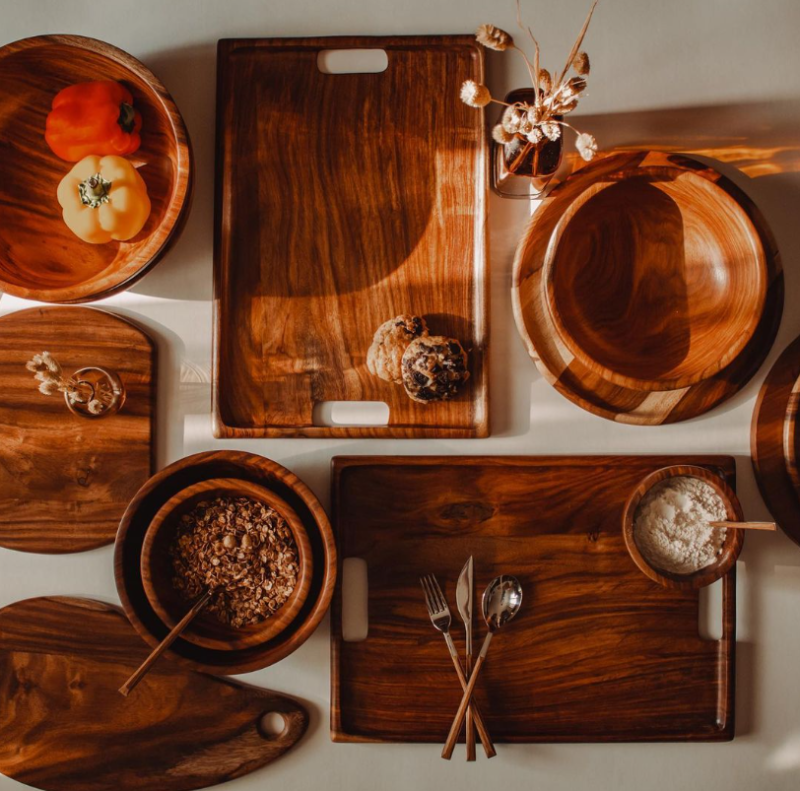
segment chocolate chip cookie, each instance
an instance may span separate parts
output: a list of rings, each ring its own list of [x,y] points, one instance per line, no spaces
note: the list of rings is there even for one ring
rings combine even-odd
[[[466,353],[458,340],[441,336],[427,336],[418,338],[410,343],[402,357],[402,379],[406,392],[412,400],[423,403],[449,399],[456,394],[469,377]]]
[[[367,353],[367,368],[372,374],[392,383],[399,384],[403,382],[402,368],[401,366],[403,355],[410,343],[414,340],[428,335],[428,329],[425,321],[421,317],[404,314],[387,321],[382,324],[375,333],[372,344]]]

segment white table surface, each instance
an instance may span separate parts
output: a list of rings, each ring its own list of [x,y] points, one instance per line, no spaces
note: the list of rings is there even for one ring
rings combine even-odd
[[[786,270],[787,300],[779,336],[765,367],[738,396],[706,416],[680,425],[646,428],[620,425],[587,414],[557,394],[535,370],[514,328],[510,307],[510,264],[529,209],[525,201],[490,200],[492,307],[492,435],[489,439],[453,441],[277,440],[218,441],[212,438],[210,414],[212,231],[216,40],[223,37],[469,32],[485,21],[514,30],[513,0],[342,0],[335,2],[256,0],[0,0],[0,44],[43,33],[76,33],[105,40],[139,57],[165,82],[180,107],[190,131],[196,158],[196,190],[193,211],[180,241],[164,260],[130,291],[100,303],[143,322],[159,340],[158,466],[208,448],[237,448],[275,458],[299,475],[328,505],[330,457],[337,454],[466,454],[725,453],[737,456],[740,495],[749,519],[770,518],[756,488],[749,459],[750,419],[759,384],[779,352],[800,332],[797,308],[800,191],[800,2],[787,0],[601,0],[585,45],[593,60],[590,92],[581,105],[583,126],[597,135],[600,145],[660,143],[724,159],[724,169],[756,200],[775,232]],[[560,789],[797,789],[800,782],[800,685],[797,681],[800,650],[800,548],[780,534],[750,534],[739,562],[736,740],[718,745],[657,744],[500,746],[493,762],[442,761],[433,745],[336,745],[329,740],[329,647],[327,619],[301,650],[277,665],[243,679],[301,697],[312,714],[305,741],[275,764],[229,785],[229,789],[364,789],[515,788]],[[0,549],[0,607],[26,597],[52,594],[85,595],[116,602],[111,548],[68,556],[29,555]],[[589,0],[525,0],[526,17],[543,43],[543,64],[559,68],[581,23]],[[497,95],[526,84],[524,70],[512,54],[488,58],[489,80]],[[27,307],[30,303],[5,296],[0,300],[0,315]],[[0,791],[24,787],[0,776]]]

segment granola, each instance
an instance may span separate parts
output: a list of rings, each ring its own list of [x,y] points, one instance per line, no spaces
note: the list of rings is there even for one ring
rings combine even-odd
[[[216,592],[205,608],[224,624],[237,628],[259,623],[274,615],[288,599],[297,584],[299,561],[297,547],[290,528],[282,516],[272,508],[252,498],[223,496],[202,501],[181,517],[176,537],[170,548],[173,571],[173,586],[188,600],[195,600],[207,590]]]

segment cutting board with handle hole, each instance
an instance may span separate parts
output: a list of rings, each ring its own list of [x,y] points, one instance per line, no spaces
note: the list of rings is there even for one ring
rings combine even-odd
[[[249,773],[275,760],[301,739],[308,725],[308,713],[298,702],[282,694],[192,672],[166,660],[159,661],[132,694],[124,699],[117,690],[150,652],[117,607],[87,599],[61,597],[27,599],[0,610],[0,772],[30,786],[49,791],[182,791],[214,785]],[[274,737],[260,724],[264,714],[279,712],[286,727]]]
[[[700,635],[699,591],[666,590],[640,572],[627,552],[621,530],[622,511],[630,491],[649,473],[672,464],[697,464],[715,471],[734,484],[735,460],[728,456],[440,457],[361,457],[333,459],[333,521],[342,562],[355,557],[366,563],[368,624],[365,639],[351,642],[354,629],[343,630],[343,591],[349,580],[340,571],[332,613],[332,730],[335,741],[444,742],[462,694],[443,639],[430,623],[419,579],[424,574],[435,573],[448,599],[453,618],[451,634],[463,657],[464,628],[456,608],[455,588],[467,557],[474,556],[476,652],[487,631],[480,614],[480,597],[490,580],[500,574],[516,575],[524,588],[519,615],[494,637],[476,692],[483,716],[495,742],[723,741],[734,736],[735,566],[722,580],[722,601],[712,608],[720,623],[721,640]]]
[[[483,51],[471,35],[450,36],[221,40],[218,51],[216,193],[214,416],[217,437],[474,437],[488,434],[488,277],[485,236],[487,147],[482,111],[462,104],[458,89],[467,78],[483,83]],[[410,400],[402,387],[369,374],[365,360],[375,331],[386,321],[407,312],[425,317],[431,333],[459,338],[467,352],[471,378],[453,401],[422,404]],[[378,49],[386,52],[386,70],[366,73],[324,73],[318,60],[322,52]],[[325,419],[324,407],[343,402],[384,403],[389,407],[383,426]]]

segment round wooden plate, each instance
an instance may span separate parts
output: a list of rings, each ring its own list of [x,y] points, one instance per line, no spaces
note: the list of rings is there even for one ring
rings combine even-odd
[[[162,83],[138,60],[107,43],[79,36],[55,35],[23,39],[0,48],[0,267],[0,290],[20,297],[49,302],[83,302],[108,296],[129,287],[160,259],[181,230],[188,215],[192,190],[192,156],[188,134],[176,105]],[[134,105],[142,114],[141,148],[128,157],[146,182],[153,209],[142,231],[130,241],[98,245],[82,242],[65,226],[56,194],[57,186],[74,164],[57,158],[44,140],[45,122],[55,95],[70,84],[110,78],[124,83],[134,95]]]
[[[760,390],[754,411],[751,430],[751,455],[758,485],[765,503],[782,530],[796,543],[800,544],[800,488],[798,488],[797,443],[798,392],[800,392],[800,336],[787,347],[772,367]]]
[[[605,157],[581,169],[553,191],[539,206],[517,250],[514,267],[512,298],[516,323],[527,349],[543,376],[563,395],[583,408],[602,417],[620,422],[648,425],[676,422],[698,416],[731,397],[751,378],[766,357],[777,331],[783,307],[783,275],[775,241],[760,212],[739,188],[711,167],[688,157],[648,151],[634,151]],[[756,230],[763,250],[767,271],[764,309],[750,340],[739,354],[723,369],[710,378],[679,389],[648,391],[615,384],[592,370],[575,356],[561,340],[545,301],[543,268],[552,236],[561,218],[584,191],[603,181],[623,180],[631,174],[653,172],[660,169],[673,173],[683,171],[707,180],[726,192],[742,209]]]
[[[219,675],[251,672],[271,665],[292,653],[312,634],[329,608],[335,584],[337,564],[336,546],[329,520],[317,498],[299,478],[278,463],[257,455],[238,451],[216,451],[196,454],[178,461],[157,473],[136,494],[121,520],[115,547],[115,572],[117,589],[125,612],[136,630],[149,645],[156,647],[169,632],[149,603],[142,583],[140,564],[144,539],[148,526],[162,505],[178,492],[197,482],[213,478],[235,478],[255,482],[275,492],[293,508],[305,525],[311,545],[314,560],[311,587],[300,614],[279,635],[264,644],[234,651],[215,650],[198,646],[179,638],[165,653],[193,669]]]

